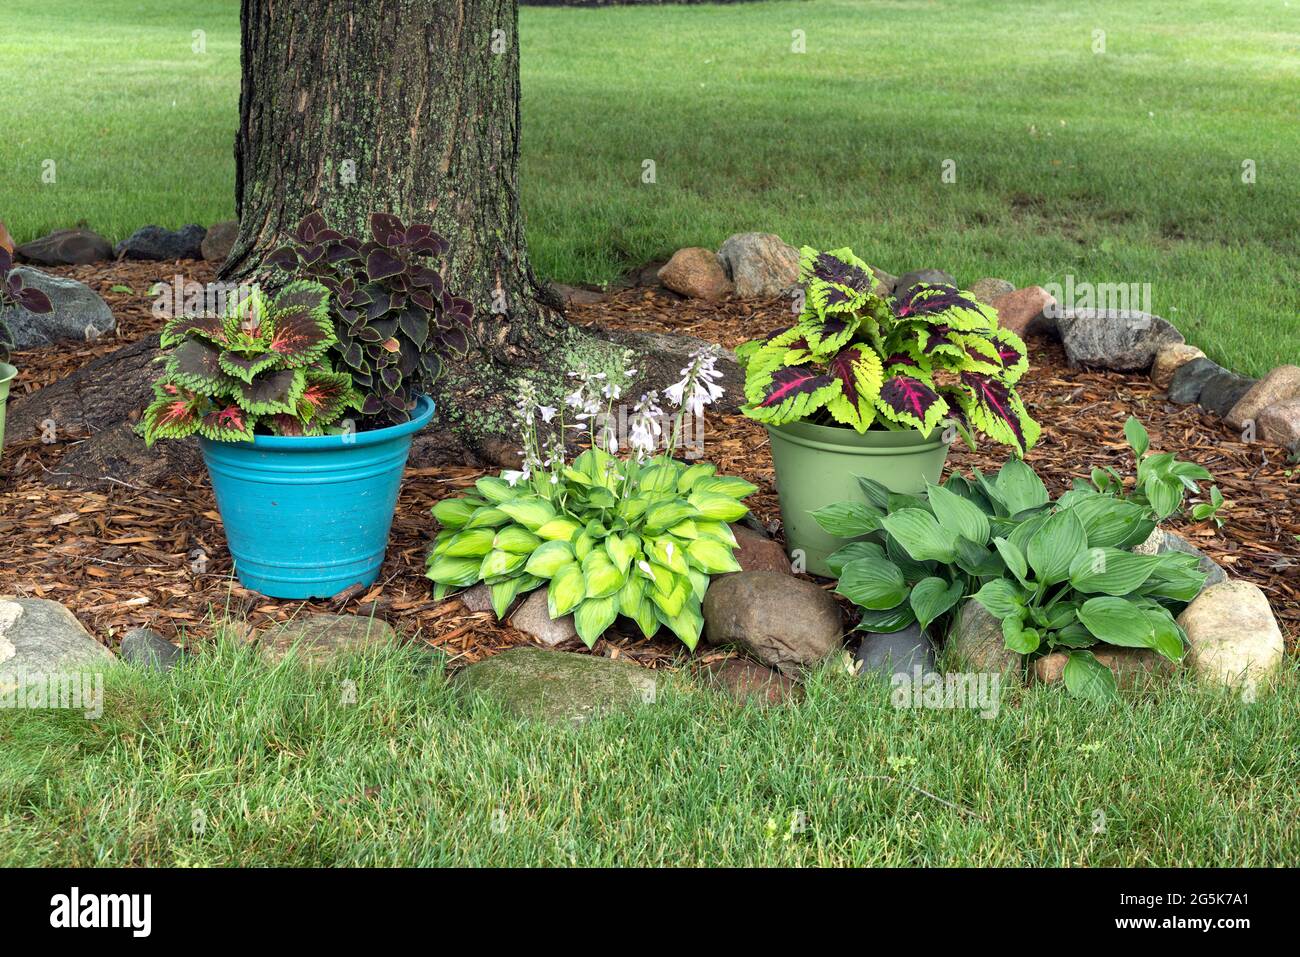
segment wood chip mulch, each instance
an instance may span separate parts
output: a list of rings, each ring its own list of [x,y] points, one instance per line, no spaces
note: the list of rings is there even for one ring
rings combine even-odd
[[[60,600],[100,640],[112,647],[127,629],[144,625],[191,645],[211,640],[213,616],[243,621],[249,630],[311,612],[375,613],[413,637],[444,649],[456,663],[472,662],[530,639],[484,613],[471,613],[456,599],[436,603],[422,571],[433,524],[428,511],[440,498],[463,493],[484,470],[458,467],[408,469],[380,581],[363,593],[314,602],[272,600],[241,588],[235,580],[207,475],[177,475],[152,488],[115,484],[95,492],[47,487],[40,476],[56,467],[66,447],[30,439],[6,447],[0,469],[0,592]],[[1032,366],[1020,389],[1044,434],[1028,459],[1056,494],[1100,464],[1132,471],[1122,426],[1130,413],[1144,421],[1156,450],[1169,451],[1208,467],[1228,501],[1222,530],[1206,521],[1177,528],[1236,577],[1254,582],[1267,593],[1293,653],[1300,627],[1300,467],[1287,463],[1284,450],[1261,443],[1248,443],[1196,407],[1170,405],[1145,376],[1069,369],[1058,344],[1038,338],[1030,342]],[[787,303],[759,301],[698,302],[653,289],[633,288],[616,291],[602,302],[570,306],[570,319],[584,326],[689,334],[730,347],[788,325]],[[50,270],[88,283],[107,299],[120,324],[116,337],[76,346],[18,354],[19,394],[40,388],[107,352],[157,330],[161,323],[151,312],[150,286],[181,275],[203,283],[214,278],[211,264],[187,263],[118,263]],[[748,502],[760,521],[774,529],[780,520],[766,432],[741,415],[709,415],[705,454],[724,472],[741,475],[760,486]],[[680,663],[683,649],[675,640],[614,634],[597,644],[596,653],[627,657],[651,667]],[[977,455],[955,445],[948,465],[996,470],[1005,458],[998,446],[986,444]]]

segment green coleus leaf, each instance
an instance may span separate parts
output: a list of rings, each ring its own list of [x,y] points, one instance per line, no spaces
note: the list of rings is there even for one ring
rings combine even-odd
[[[874,558],[862,558],[847,563],[843,569],[835,591],[862,607],[871,610],[885,610],[897,607],[908,597],[908,590],[903,573],[897,566],[887,560]]]
[[[916,561],[934,560],[949,563],[955,560],[957,548],[955,534],[941,526],[934,516],[920,508],[902,508],[882,518],[882,526],[907,552]]]
[[[262,335],[269,337],[269,350],[279,356],[285,367],[302,368],[319,360],[336,341],[328,304],[328,290],[319,283],[308,280],[299,280],[286,285],[272,304],[266,324],[269,328]]]
[[[909,603],[922,629],[927,629],[931,623],[951,610],[963,598],[964,590],[960,581],[949,582],[937,577],[928,577],[917,583],[913,588],[909,597]]]
[[[247,353],[227,349],[218,353],[218,364],[223,372],[245,383],[251,383],[259,374],[281,367],[281,360],[276,354],[267,352]]]
[[[200,338],[220,348],[228,344],[224,320],[217,316],[205,315],[203,316],[181,316],[168,321],[164,327],[160,336],[160,345],[166,349],[173,348],[188,338],[193,337]]]
[[[233,384],[231,377],[225,373],[220,364],[220,351],[206,342],[195,339],[188,339],[167,355],[166,363],[168,381],[188,390],[208,396],[217,396],[227,391]]]
[[[298,402],[297,415],[304,421],[327,425],[333,423],[349,409],[359,410],[362,403],[360,394],[354,386],[351,375],[347,373],[335,373],[323,369],[309,368],[304,371],[305,387]]]
[[[222,407],[214,408],[204,414],[200,421],[199,434],[212,441],[231,442],[251,442],[254,438],[255,418],[233,403]]]
[[[1068,692],[1074,696],[1095,701],[1104,701],[1117,696],[1117,686],[1115,678],[1110,669],[1100,663],[1090,651],[1071,651],[1063,673],[1063,679]]]
[[[201,395],[172,383],[162,382],[155,387],[155,398],[143,414],[144,435],[147,446],[160,439],[183,439],[198,432],[204,415],[209,406],[208,400]]]
[[[574,611],[574,624],[579,636],[589,649],[593,647],[596,641],[614,622],[618,615],[618,600],[616,594],[603,597],[594,597],[583,600]]]
[[[242,382],[232,391],[237,403],[246,411],[255,415],[270,415],[277,414],[296,415],[297,404],[306,386],[305,377],[301,370],[285,369],[256,376],[251,382]]]
[[[1076,557],[1088,547],[1088,541],[1081,522],[1072,509],[1062,509],[1048,516],[1029,541],[1026,550],[1026,555],[1040,585],[1050,585],[1066,580]]]
[[[559,566],[552,575],[548,591],[548,609],[552,619],[557,619],[569,613],[586,597],[586,584],[582,569],[576,561]]]

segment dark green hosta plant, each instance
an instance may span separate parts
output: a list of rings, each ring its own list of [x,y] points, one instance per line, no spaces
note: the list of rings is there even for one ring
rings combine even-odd
[[[915,429],[928,436],[941,422],[952,421],[968,438],[972,428],[1022,455],[1036,443],[1040,429],[1027,412],[1014,387],[1029,366],[1024,342],[1010,330],[998,327],[995,311],[953,285],[921,283],[895,297],[884,296],[870,267],[847,249],[824,252],[805,247],[800,258],[805,305],[795,325],[770,337],[744,344],[735,351],[746,372],[744,412],[755,420],[774,425],[800,421],[851,427],[857,431]]]
[[[930,485],[923,496],[899,495],[868,479],[860,480],[866,501],[828,506],[813,516],[831,535],[856,538],[828,560],[841,579],[837,590],[863,608],[859,631],[894,632],[917,622],[924,628],[951,617],[963,599],[971,596],[1002,622],[1006,647],[1029,656],[1060,650],[1070,653],[1064,680],[1070,692],[1095,698],[1114,692],[1114,677],[1088,650],[1097,645],[1150,648],[1174,661],[1183,657],[1185,636],[1174,615],[1199,592],[1205,581],[1196,556],[1173,552],[1151,556],[1133,554],[1129,549],[1147,539],[1161,515],[1177,510],[1184,498],[1153,508],[1142,485],[1128,495],[1110,486],[1104,491],[1083,483],[1054,502],[1031,468],[1013,459],[995,476],[954,474],[941,486]]]
[[[155,382],[155,400],[144,412],[142,427],[148,445],[159,439],[181,439],[197,433],[212,441],[251,441],[258,432],[289,436],[320,435],[348,410],[360,407],[361,398],[347,373],[333,371],[325,355],[334,341],[326,288],[315,282],[300,281],[288,285],[272,300],[256,290],[233,304],[224,316],[184,316],[171,320],[160,335],[166,372]]]
[[[620,460],[599,449],[588,449],[563,469],[563,477],[548,489],[491,476],[477,481],[475,495],[439,501],[432,512],[442,526],[429,560],[428,576],[437,583],[436,598],[483,580],[490,586],[494,611],[502,618],[516,597],[545,585],[552,619],[573,612],[577,632],[589,648],[620,614],[633,620],[647,638],[665,625],[693,650],[702,628],[701,604],[712,574],[740,570],[732,552],[737,543],[727,523],[743,517],[748,510],[741,500],[756,488],[743,479],[715,475],[715,466],[705,463],[688,466],[663,456],[642,463]]]

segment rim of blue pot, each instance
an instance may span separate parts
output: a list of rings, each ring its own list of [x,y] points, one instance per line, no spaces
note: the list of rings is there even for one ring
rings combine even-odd
[[[0,362],[0,384],[6,384],[18,375],[18,369],[14,366],[5,362]]]
[[[320,436],[285,436],[255,435],[251,442],[215,442],[201,438],[201,443],[226,448],[250,448],[287,451],[311,451],[346,447],[353,448],[382,443],[417,432],[422,429],[431,421],[436,405],[430,397],[421,394],[417,398],[415,411],[409,421],[385,428],[345,434],[336,434]]]
[[[798,444],[810,447],[855,453],[885,450],[897,450],[909,452],[934,449],[945,444],[942,429],[936,427],[927,438],[917,429],[891,430],[870,430],[862,434],[849,427],[818,425],[802,421],[766,426],[768,430]]]

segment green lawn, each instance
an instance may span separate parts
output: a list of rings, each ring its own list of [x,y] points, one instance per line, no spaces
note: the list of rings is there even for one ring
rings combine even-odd
[[[1266,0],[1101,0],[1086,5],[1058,2],[816,0],[732,6],[588,10],[526,8],[522,13],[524,150],[522,180],[533,258],[541,274],[562,281],[602,281],[685,244],[715,245],[733,231],[764,228],[797,243],[848,245],[891,272],[940,265],[967,282],[991,274],[1019,282],[1151,283],[1153,305],[1219,361],[1259,375],[1274,363],[1300,360],[1300,178],[1300,4]],[[8,93],[0,160],[0,213],[21,241],[83,219],[115,240],[146,222],[209,222],[233,215],[233,138],[237,124],[238,4],[231,0],[8,0],[0,46],[0,84]],[[642,162],[655,161],[657,183],[641,183]],[[804,30],[807,53],[791,53],[793,30]],[[55,160],[56,183],[42,183],[43,161]],[[1244,160],[1254,160],[1257,182],[1241,182]],[[956,183],[941,182],[944,160],[955,162]],[[205,30],[206,53],[193,53],[195,30]],[[1094,30],[1105,30],[1105,53],[1094,54]]]
[[[287,865],[464,864],[493,865],[1277,865],[1293,863],[1300,852],[1300,784],[1294,751],[1297,678],[1293,668],[1278,693],[1248,704],[1177,683],[1152,694],[1131,694],[1106,707],[1074,701],[1058,690],[1007,691],[995,718],[959,711],[894,709],[887,684],[856,681],[830,667],[815,678],[803,704],[763,712],[739,708],[682,677],[655,704],[574,730],[514,723],[488,703],[464,706],[424,650],[342,662],[333,671],[306,673],[288,664],[268,669],[247,652],[223,643],[170,676],[148,675],[123,666],[107,681],[104,715],[90,722],[76,712],[0,712],[0,865]]]

